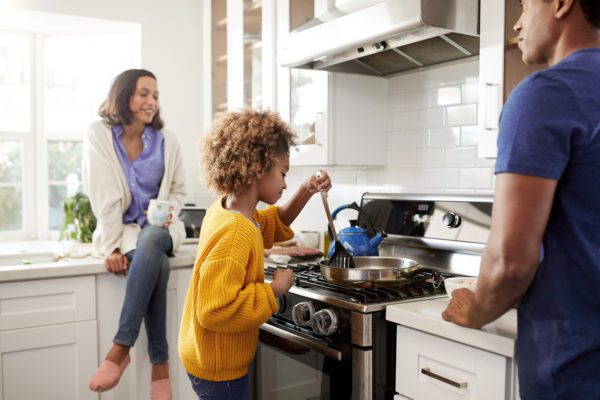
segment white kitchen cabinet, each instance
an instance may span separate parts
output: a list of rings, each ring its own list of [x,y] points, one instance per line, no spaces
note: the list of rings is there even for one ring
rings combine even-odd
[[[291,153],[291,161],[293,165],[385,166],[388,160],[381,154],[385,154],[386,138],[387,96],[387,78],[311,70],[293,69],[277,67],[277,108],[283,119],[289,122],[298,135],[298,146]],[[277,2],[277,37],[283,37],[314,17],[315,13],[315,0],[294,0]]]
[[[204,73],[204,80],[210,83],[205,93],[205,115],[213,117],[218,113],[230,110],[238,110],[244,107],[251,107],[257,109],[273,109],[275,88],[275,0],[211,0],[204,2],[204,48],[205,65],[211,65]]]
[[[41,399],[58,400],[81,399],[97,399],[98,395],[88,389],[89,378],[96,368],[98,360],[97,352],[95,278],[91,276],[80,277],[38,280],[0,284],[0,400]]]
[[[505,356],[436,336],[428,333],[398,325],[397,331],[396,366],[396,390],[402,398],[417,400],[460,400],[469,399],[492,400],[509,400],[518,399],[516,384],[516,368],[514,360]]]
[[[205,64],[211,66],[204,71],[204,80],[210,83],[205,91],[205,114],[209,123],[217,113],[229,110],[238,110],[244,107],[277,110],[298,135],[299,146],[291,152],[292,165],[385,166],[387,161],[384,156],[386,143],[387,82],[385,78],[332,73],[318,71],[282,68],[277,65],[277,39],[302,25],[314,17],[316,0],[212,0],[204,2]]]
[[[192,390],[190,381],[183,367],[179,361],[177,350],[179,327],[181,315],[191,273],[191,268],[171,270],[167,291],[167,338],[169,345],[169,367],[174,399],[183,400],[193,400],[197,398]],[[125,292],[126,279],[110,274],[102,274],[97,277],[98,307],[98,333],[99,341],[98,352],[102,360],[112,344],[112,340],[118,329],[118,322]],[[139,336],[130,354],[131,362],[125,371],[117,387],[101,394],[100,399],[105,400],[138,399],[146,399],[150,397],[151,367],[147,349],[147,336],[143,324]]]
[[[543,66],[526,66],[521,59],[521,52],[517,46],[517,33],[512,29],[521,14],[521,6],[519,2],[511,0],[480,0],[480,50],[479,61],[480,103],[478,119],[482,132],[478,149],[479,157],[495,158],[497,153],[496,142],[498,131],[498,121],[502,106],[515,86],[530,73],[543,68]]]
[[[183,399],[196,400],[197,396],[193,392],[189,378],[179,359],[177,348],[179,329],[184,304],[193,268],[186,268],[172,272],[170,279],[172,285],[169,290],[169,298],[168,296],[169,308],[168,333],[170,349],[170,362],[171,372],[177,377],[176,384],[173,382],[174,390],[173,399]]]

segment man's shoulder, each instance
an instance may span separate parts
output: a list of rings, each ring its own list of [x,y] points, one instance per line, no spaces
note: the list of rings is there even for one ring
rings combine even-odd
[[[518,104],[518,108],[528,105],[532,106],[541,101],[551,101],[557,98],[563,99],[568,92],[569,86],[563,76],[555,71],[550,71],[550,69],[537,71],[524,78],[513,90],[508,100],[508,104]]]
[[[563,90],[571,88],[575,84],[593,77],[600,78],[600,49],[581,49],[555,65],[532,73],[525,78],[517,87],[524,91],[532,91],[540,90],[546,92],[551,92],[555,90]]]

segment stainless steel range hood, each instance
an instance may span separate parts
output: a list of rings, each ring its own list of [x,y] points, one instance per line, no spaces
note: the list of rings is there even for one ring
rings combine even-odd
[[[384,76],[395,74],[413,69],[468,57],[479,54],[479,0],[383,0],[375,3],[371,0],[369,6],[348,13],[328,11],[326,18],[316,18],[280,40],[279,63],[285,67],[301,68]]]

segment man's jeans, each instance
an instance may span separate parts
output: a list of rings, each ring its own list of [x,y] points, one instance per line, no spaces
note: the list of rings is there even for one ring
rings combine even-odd
[[[137,241],[137,248],[125,254],[130,259],[125,297],[121,313],[118,332],[113,340],[114,343],[129,346],[133,346],[139,334],[141,323],[143,318],[148,338],[148,350],[151,363],[156,364],[163,363],[168,360],[168,345],[166,337],[166,293],[170,270],[167,254],[172,250],[172,240],[167,230],[159,227],[147,225],[142,229]]]

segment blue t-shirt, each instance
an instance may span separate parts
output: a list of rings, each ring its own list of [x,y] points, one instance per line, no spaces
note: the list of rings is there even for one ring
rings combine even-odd
[[[548,178],[559,181],[543,242],[543,250],[538,270],[530,287],[518,305],[518,334],[517,355],[522,399],[600,399],[600,49],[584,49],[576,52],[551,68],[532,74],[515,88],[504,108],[501,116],[496,173],[515,173]]]

